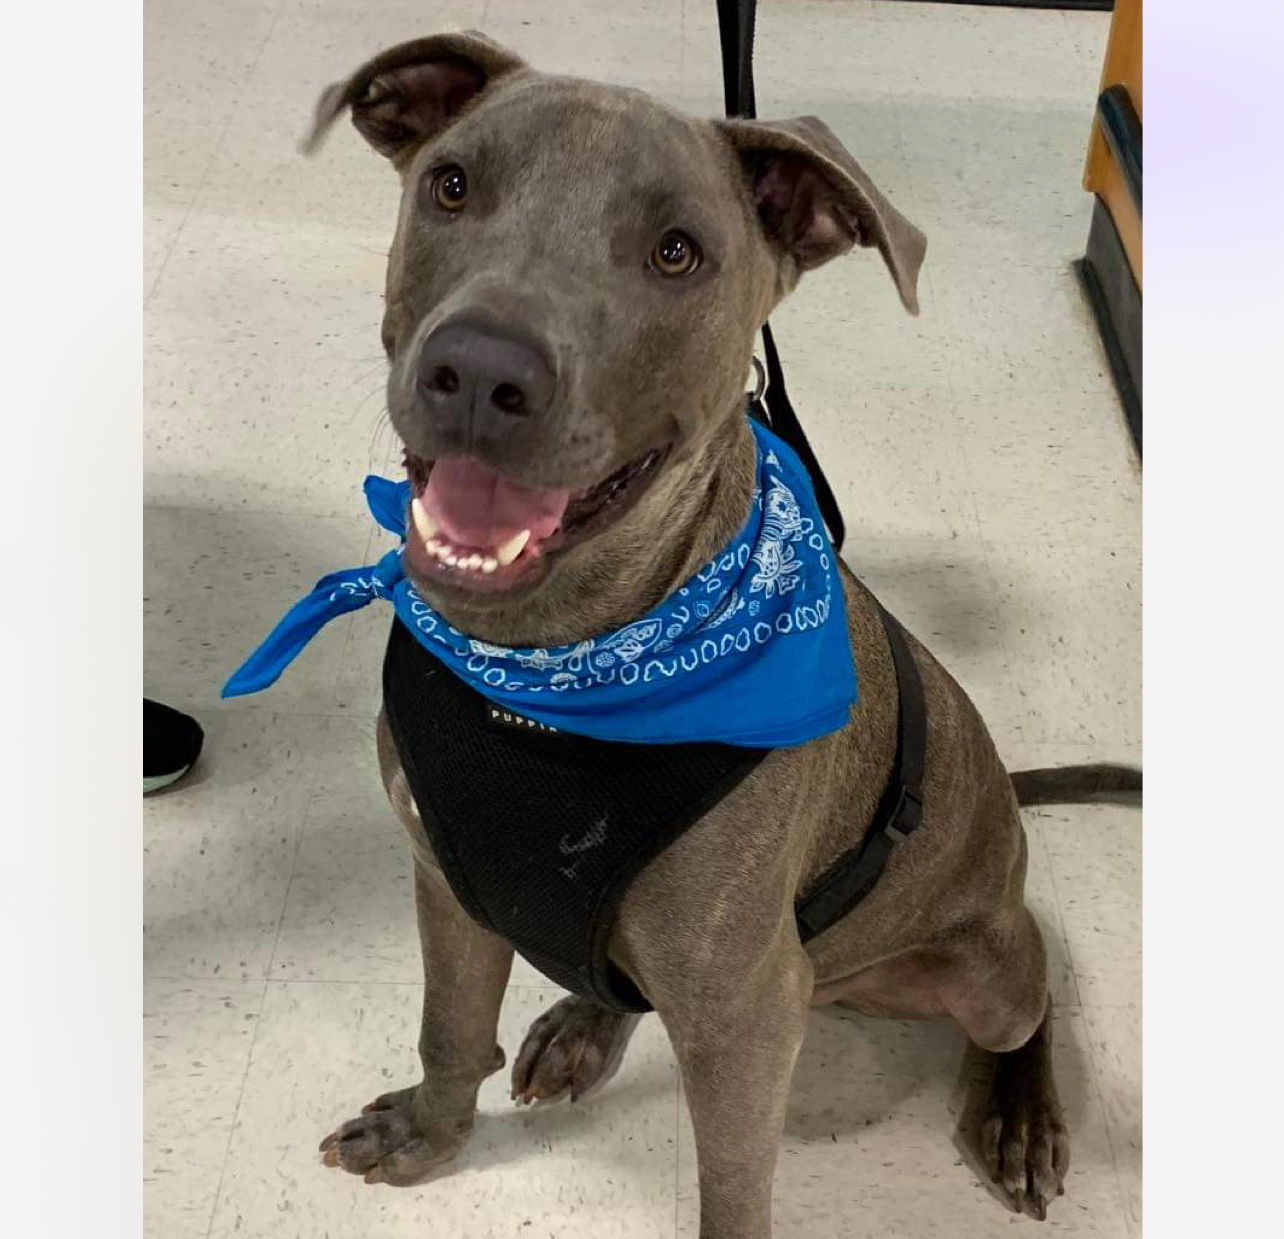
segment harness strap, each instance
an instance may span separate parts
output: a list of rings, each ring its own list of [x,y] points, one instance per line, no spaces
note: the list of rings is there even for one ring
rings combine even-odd
[[[889,778],[870,829],[863,843],[837,860],[804,898],[796,902],[795,913],[801,939],[806,942],[832,925],[868,895],[880,878],[897,843],[904,842],[921,824],[926,741],[926,711],[920,674],[907,644],[905,632],[899,622],[878,604],[891,652],[898,688],[897,748]]]
[[[798,455],[812,480],[819,508],[836,550],[841,550],[845,537],[845,524],[837,500],[809,442],[788,396],[783,372],[769,324],[764,322],[761,329],[766,363],[768,383],[764,401],[755,402],[754,415],[783,439]],[[724,103],[728,117],[755,118],[756,108],[752,61],[756,0],[717,0],[724,87]]]

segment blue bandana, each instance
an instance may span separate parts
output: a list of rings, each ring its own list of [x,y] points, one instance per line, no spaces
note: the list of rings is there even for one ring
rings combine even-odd
[[[391,601],[400,620],[444,665],[490,701],[552,727],[605,740],[656,743],[718,741],[752,748],[798,745],[844,726],[857,694],[837,559],[819,514],[809,478],[793,451],[758,422],[751,422],[758,449],[756,484],[748,521],[730,544],[657,608],[621,629],[568,645],[543,648],[508,648],[471,638],[453,627],[420,596],[402,569],[410,484],[369,476],[363,489],[377,523],[404,540],[375,564],[327,575],[281,621],[223,688],[224,697],[259,691],[271,685],[325,622],[381,598]]]

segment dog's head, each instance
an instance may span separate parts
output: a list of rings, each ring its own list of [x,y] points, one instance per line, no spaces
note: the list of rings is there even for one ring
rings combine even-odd
[[[389,49],[322,94],[310,148],[346,109],[358,130],[399,172],[404,192],[388,267],[383,342],[391,363],[387,402],[417,497],[405,564],[422,591],[472,608],[510,606],[585,566],[624,522],[635,526],[697,467],[711,438],[742,412],[755,332],[803,272],[858,246],[877,247],[908,310],[916,311],[915,284],[925,245],[922,235],[892,208],[830,131],[814,118],[777,122],[691,119],[636,91],[541,74],[479,34],[452,34],[418,40]],[[648,514],[659,531],[662,511]]]

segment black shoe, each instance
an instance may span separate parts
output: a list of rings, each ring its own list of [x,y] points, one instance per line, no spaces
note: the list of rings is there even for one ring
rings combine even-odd
[[[196,720],[166,705],[143,698],[144,745],[144,794],[166,787],[181,778],[195,762],[202,748],[204,732]]]

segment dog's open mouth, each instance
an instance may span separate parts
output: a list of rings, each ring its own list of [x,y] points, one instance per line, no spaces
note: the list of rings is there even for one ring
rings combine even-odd
[[[536,580],[546,568],[549,556],[589,537],[624,514],[640,496],[669,453],[668,445],[647,451],[594,485],[579,490],[531,487],[512,481],[473,457],[446,457],[431,461],[406,451],[404,461],[413,492],[406,552],[410,567],[433,581],[470,590],[505,591]]]

